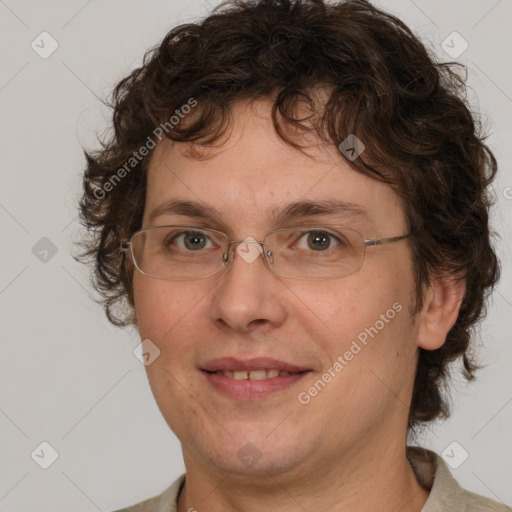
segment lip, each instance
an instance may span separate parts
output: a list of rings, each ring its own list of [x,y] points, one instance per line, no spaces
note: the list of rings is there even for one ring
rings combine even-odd
[[[242,360],[232,357],[209,360],[201,368],[202,373],[211,386],[219,392],[233,399],[247,401],[262,399],[279,391],[285,390],[304,378],[311,370],[306,368],[270,358],[257,358]],[[290,372],[290,375],[280,376],[258,380],[236,380],[212,372],[221,371],[229,371],[248,370],[277,369]]]

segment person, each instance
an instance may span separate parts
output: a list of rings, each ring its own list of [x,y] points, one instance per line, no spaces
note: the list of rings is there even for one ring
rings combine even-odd
[[[93,265],[94,282],[109,320],[117,326],[136,326],[149,382],[160,412],[181,443],[186,472],[160,495],[128,508],[123,512],[343,511],[506,511],[508,506],[461,489],[441,457],[421,447],[407,446],[407,434],[449,414],[448,397],[443,391],[452,361],[461,361],[464,375],[471,380],[478,365],[472,353],[472,328],[484,318],[487,299],[498,279],[499,267],[489,226],[490,186],[498,166],[464,97],[465,81],[454,62],[439,62],[401,20],[363,0],[326,3],[320,0],[245,0],[224,3],[202,21],[174,27],[145,57],[143,64],[116,85],[112,98],[114,132],[99,151],[87,151],[80,211],[82,223],[88,230],[80,260]]]

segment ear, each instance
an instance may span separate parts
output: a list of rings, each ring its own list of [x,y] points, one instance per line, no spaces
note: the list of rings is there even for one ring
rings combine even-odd
[[[435,277],[426,293],[422,310],[419,314],[419,321],[417,342],[418,346],[426,350],[434,350],[440,348],[445,342],[448,333],[455,323],[457,319],[466,288],[464,279]]]

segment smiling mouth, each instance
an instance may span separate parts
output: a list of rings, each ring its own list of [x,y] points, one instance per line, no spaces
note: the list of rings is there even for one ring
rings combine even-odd
[[[288,376],[294,373],[304,373],[302,372],[290,372],[282,370],[276,369],[260,369],[256,370],[237,370],[233,371],[221,370],[213,372],[207,372],[207,373],[224,376],[225,377],[236,380],[261,380]]]
[[[248,359],[242,359],[235,357],[222,357],[204,362],[200,367],[201,372],[206,378],[208,385],[223,395],[238,401],[244,401],[259,400],[284,390],[289,389],[311,372],[311,369],[306,366],[301,366],[285,361],[267,357],[255,357]]]
[[[261,400],[292,388],[307,375],[312,372],[308,370],[293,372],[271,368],[272,369],[244,370],[223,370],[211,371],[201,370],[210,386],[222,395],[234,400],[244,402]]]

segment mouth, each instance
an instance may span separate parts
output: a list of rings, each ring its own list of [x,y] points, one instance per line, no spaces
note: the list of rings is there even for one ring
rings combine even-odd
[[[234,399],[247,401],[265,398],[271,394],[284,390],[292,386],[310,372],[308,368],[269,358],[257,358],[246,360],[240,360],[236,358],[222,358],[209,361],[201,367],[201,371],[210,385],[220,393]]]
[[[250,371],[244,370],[239,370],[231,371],[221,370],[214,372],[207,372],[217,375],[222,375],[222,376],[236,380],[262,380],[272,378],[288,376],[292,373],[274,368],[273,369],[251,370]]]

